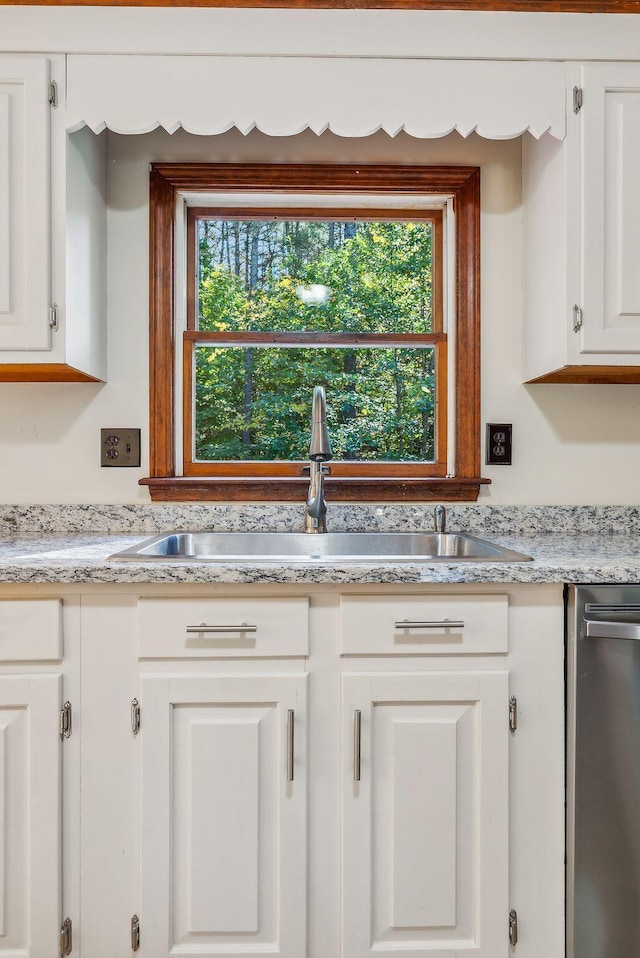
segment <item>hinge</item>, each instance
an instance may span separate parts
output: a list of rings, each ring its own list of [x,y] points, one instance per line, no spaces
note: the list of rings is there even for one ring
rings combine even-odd
[[[140,729],[140,706],[136,697],[131,702],[131,726],[133,734],[137,735]]]
[[[62,958],[71,954],[73,945],[72,936],[72,921],[68,916],[62,924],[60,932],[60,943],[59,952],[60,958]]]
[[[577,305],[573,305],[573,329],[574,333],[578,332],[582,328],[583,322],[583,315],[582,308]]]
[[[138,916],[134,914],[131,919],[131,950],[135,952],[139,950],[140,944],[140,925]]]
[[[578,113],[582,107],[583,103],[583,92],[582,88],[575,86],[573,89],[573,110],[574,114]]]
[[[52,331],[56,332],[59,328],[58,317],[58,308],[57,304],[52,304],[49,309],[49,325]]]
[[[68,739],[72,733],[72,707],[70,702],[66,701],[60,711],[60,724],[59,728],[61,740]]]
[[[515,733],[517,726],[518,721],[517,716],[517,700],[515,696],[511,696],[509,700],[509,727],[511,732]]]
[[[510,945],[516,947],[518,940],[518,918],[517,913],[513,908],[509,914],[509,939]]]
[[[57,85],[55,81],[50,81],[48,85],[48,100],[50,104],[53,108],[58,108],[58,92]]]

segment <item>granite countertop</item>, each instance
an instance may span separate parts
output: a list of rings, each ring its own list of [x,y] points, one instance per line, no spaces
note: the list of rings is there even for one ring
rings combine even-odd
[[[217,563],[113,560],[110,556],[152,536],[174,530],[193,531],[300,531],[302,512],[300,504],[246,505],[66,505],[0,506],[0,583],[283,583],[340,583],[640,583],[640,506],[513,506],[447,505],[447,530],[467,532],[533,557],[533,562],[361,562],[317,561]],[[433,529],[433,505],[334,505],[330,505],[330,531],[420,531]]]

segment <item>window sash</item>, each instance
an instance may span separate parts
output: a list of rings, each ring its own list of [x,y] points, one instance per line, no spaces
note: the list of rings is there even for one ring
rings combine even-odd
[[[337,345],[324,334],[286,333],[257,334],[253,333],[226,333],[190,331],[184,334],[182,379],[183,383],[183,472],[185,476],[301,476],[308,461],[252,461],[234,460],[206,461],[194,459],[195,401],[195,351],[197,346],[210,344],[244,346],[272,344],[297,348],[311,344],[318,347]],[[331,475],[335,477],[392,477],[396,476],[443,477],[447,475],[447,337],[441,333],[396,337],[391,334],[384,334],[384,346],[423,347],[433,346],[435,353],[436,406],[435,413],[435,460],[427,462],[405,461],[351,461],[331,460]],[[381,335],[361,336],[345,334],[333,334],[340,337],[340,346],[362,346],[364,341],[376,340],[380,346]]]
[[[416,209],[295,207],[189,207],[187,211],[187,303],[186,330],[183,334],[183,396],[182,417],[183,439],[183,475],[188,476],[250,476],[254,475],[299,476],[307,463],[294,461],[195,460],[194,456],[195,404],[195,350],[198,345],[215,344],[223,346],[289,346],[340,347],[353,346],[416,347],[435,346],[436,413],[435,420],[436,452],[435,461],[415,462],[332,461],[331,474],[335,476],[369,476],[390,477],[404,475],[444,477],[447,471],[447,336],[444,329],[443,288],[444,283],[443,212],[438,208]],[[198,223],[206,219],[249,222],[259,220],[319,222],[429,222],[433,229],[432,258],[432,333],[368,333],[251,331],[215,332],[198,329],[199,312],[198,295]]]
[[[186,259],[187,275],[190,279],[187,284],[187,331],[198,330],[198,256],[197,227],[200,220],[210,219],[235,221],[252,221],[256,220],[322,222],[431,222],[433,229],[432,260],[432,329],[434,333],[444,332],[443,289],[444,265],[443,213],[441,209],[426,209],[422,210],[374,208],[342,208],[323,209],[294,207],[289,208],[261,207],[246,208],[224,207],[188,207],[187,212],[187,240]]]

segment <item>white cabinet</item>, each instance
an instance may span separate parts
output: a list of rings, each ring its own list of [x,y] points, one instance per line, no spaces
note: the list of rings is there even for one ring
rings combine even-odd
[[[102,140],[82,132],[68,138],[64,126],[65,56],[22,56],[0,55],[0,381],[98,381],[105,376],[105,335],[104,331],[106,254],[105,156]]]
[[[0,955],[48,958],[58,953],[62,915],[61,837],[62,833],[62,746],[60,734],[62,633],[61,601],[54,599],[34,600],[8,599],[0,601]]]
[[[504,712],[508,696],[507,672],[361,674],[344,676],[344,739],[349,742],[353,726],[353,750],[343,770],[344,811],[343,826],[343,955],[360,958],[382,954],[398,958],[410,952],[418,958],[453,958],[463,952],[471,958],[498,958],[509,953],[504,927],[508,910],[508,728]]]
[[[583,354],[612,353],[622,354],[621,362],[638,362],[640,354],[640,185],[638,174],[640,163],[640,64],[600,64],[585,64],[582,69],[583,107],[580,113],[581,129],[581,180],[583,256],[584,262],[581,276],[583,317],[580,349]]]
[[[412,954],[426,958],[509,958],[508,912],[519,911],[521,958],[563,958],[563,660],[561,592],[514,586],[496,595],[488,586],[456,591],[446,587],[380,588],[375,592],[319,587],[276,595],[267,587],[162,592],[158,589],[82,595],[82,692],[78,721],[83,763],[78,867],[82,877],[82,906],[74,932],[74,952],[87,958],[116,958],[130,950],[132,919],[139,923],[139,953],[147,958],[167,956],[321,958],[368,958]],[[509,732],[509,697],[516,693],[522,728]],[[130,722],[133,699],[140,707],[140,724]]]
[[[57,951],[60,931],[60,847],[61,825],[60,782],[60,742],[57,732],[57,719],[60,707],[61,681],[56,675],[2,675],[0,679],[0,819],[3,837],[0,846],[0,955],[23,955],[27,958],[48,958]]]
[[[18,57],[0,56],[0,350],[48,350],[51,346],[51,328],[49,324],[49,310],[51,305],[50,168],[50,118],[49,87],[51,72],[50,60],[43,57]]]
[[[285,958],[301,958],[306,952],[306,675],[197,675],[145,675],[142,679],[141,704],[145,728],[141,738],[142,825],[141,830],[141,955],[151,958],[197,954],[225,958],[240,954],[249,958],[277,954]]]
[[[524,192],[525,336],[525,379],[530,382],[640,382],[640,272],[637,265],[640,252],[640,190],[637,173],[640,156],[640,63],[590,63],[569,69],[567,139],[560,144],[547,137],[523,142]]]
[[[378,953],[398,958],[409,951],[420,958],[447,958],[461,953],[478,958],[500,958],[509,954],[504,924],[509,911],[508,825],[509,760],[508,698],[509,682],[505,656],[508,650],[508,598],[505,594],[418,593],[341,596],[340,606],[342,665],[343,817],[342,825],[343,955],[371,958]]]
[[[141,955],[156,958],[194,954],[222,958],[241,954],[247,958],[277,954],[285,958],[300,958],[306,951],[307,860],[307,725],[305,657],[308,653],[308,597],[140,598],[138,605],[139,658],[148,665],[140,674],[141,872]],[[296,670],[282,675],[280,662],[295,659]],[[199,660],[194,673],[179,671],[195,659]],[[242,671],[247,658],[252,671]]]

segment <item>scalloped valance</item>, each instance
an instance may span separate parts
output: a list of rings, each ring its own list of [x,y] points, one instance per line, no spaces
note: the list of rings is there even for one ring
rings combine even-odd
[[[68,62],[66,125],[71,132],[85,125],[97,133],[106,128],[121,134],[142,134],[163,126],[170,133],[181,127],[191,134],[209,135],[222,133],[233,127],[246,134],[255,128],[270,136],[289,136],[310,129],[318,135],[327,130],[345,137],[363,137],[382,130],[392,137],[402,131],[418,138],[439,138],[455,130],[465,137],[473,132],[490,139],[514,138],[527,131],[537,139],[546,133],[563,140],[566,127],[565,63],[337,57],[145,56],[69,55]]]

